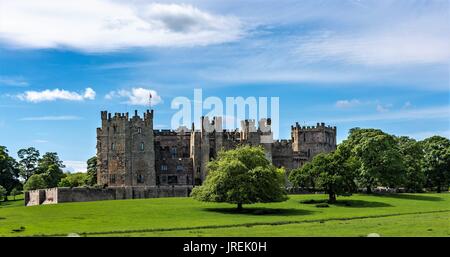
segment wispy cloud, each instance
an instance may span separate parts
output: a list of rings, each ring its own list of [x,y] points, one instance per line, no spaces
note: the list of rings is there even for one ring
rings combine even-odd
[[[66,167],[64,169],[65,171],[72,172],[86,172],[87,170],[87,165],[86,161],[80,161],[68,160],[64,160],[63,163]]]
[[[361,104],[361,101],[357,99],[353,99],[349,100],[340,100],[336,101],[335,106],[339,108],[351,108],[357,106]]]
[[[47,140],[40,139],[36,139],[32,141],[35,143],[39,143],[37,144],[46,143],[49,141]]]
[[[24,0],[1,1],[2,13],[0,25],[0,38],[15,47],[38,48],[52,48],[67,47],[90,52],[97,52],[114,51],[132,47],[167,46],[191,46],[212,44],[232,41],[241,37],[244,33],[242,22],[237,17],[213,14],[186,4],[166,4],[156,3],[138,4],[131,2],[104,0],[81,0],[76,3],[54,0],[43,0],[38,3]]]
[[[82,118],[78,116],[68,115],[65,115],[61,116],[43,116],[29,117],[25,117],[18,120],[25,121],[62,121],[77,120],[81,120]]]
[[[24,101],[35,103],[47,101],[63,100],[74,101],[82,101],[86,99],[90,100],[94,100],[96,95],[95,91],[91,88],[86,88],[83,94],[71,91],[65,90],[61,90],[57,88],[52,90],[48,89],[41,91],[27,91],[21,94],[17,94],[17,98]]]
[[[140,87],[138,88],[133,88],[130,90],[124,90],[112,91],[105,95],[105,99],[110,100],[117,98],[122,99],[126,99],[125,104],[136,105],[141,105],[145,106],[150,104],[150,100],[152,106],[156,105],[162,102],[162,99],[156,91]]]
[[[25,87],[29,86],[29,82],[24,79],[23,77],[19,76],[0,76],[0,86],[6,86],[21,87]]]
[[[418,109],[404,109],[397,111],[383,112],[374,114],[360,115],[355,115],[338,118],[328,117],[330,118],[324,118],[322,119],[327,120],[332,123],[350,123],[368,121],[373,121],[394,120],[398,121],[407,120],[435,119],[437,118],[448,119],[450,116],[450,106],[441,106],[439,107],[434,107]]]

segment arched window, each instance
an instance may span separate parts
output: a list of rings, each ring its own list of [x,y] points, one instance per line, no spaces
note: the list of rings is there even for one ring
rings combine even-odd
[[[144,151],[144,144],[142,141],[140,145],[140,150],[143,151]]]
[[[111,146],[111,150],[115,150],[115,143],[112,143]]]
[[[141,134],[142,131],[141,127],[138,127],[138,134]]]

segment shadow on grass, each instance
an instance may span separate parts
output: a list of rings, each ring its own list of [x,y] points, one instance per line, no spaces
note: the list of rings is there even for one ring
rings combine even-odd
[[[277,208],[267,208],[249,207],[245,208],[245,207],[240,211],[235,208],[205,208],[204,210],[209,212],[213,212],[225,214],[232,214],[255,215],[271,215],[276,216],[280,215],[287,216],[308,215],[313,213],[315,211],[297,209],[291,208],[287,209]]]
[[[301,201],[300,203],[305,204],[323,204],[327,203],[331,205],[354,208],[366,208],[387,207],[391,207],[393,206],[387,203],[373,201],[357,200],[337,200],[337,202],[333,203],[328,203],[327,199],[318,200],[314,200],[312,199],[310,200]]]
[[[411,200],[432,201],[440,201],[444,200],[440,197],[434,196],[421,195],[413,194],[404,194],[398,193],[400,194],[371,194],[372,196],[383,197],[393,198]]]

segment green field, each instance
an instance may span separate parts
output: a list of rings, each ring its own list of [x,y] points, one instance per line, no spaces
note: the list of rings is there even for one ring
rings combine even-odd
[[[379,196],[375,195],[356,195],[338,198],[338,204],[323,208],[316,207],[316,204],[307,204],[301,202],[312,199],[318,200],[325,199],[326,195],[291,195],[288,201],[279,203],[244,205],[244,213],[235,213],[235,205],[199,202],[189,198],[166,198],[104,201],[23,207],[23,199],[0,204],[0,236],[31,236],[35,235],[56,236],[65,236],[70,233],[77,233],[83,236],[366,236],[370,233],[376,233],[382,236],[450,236],[450,193],[442,194],[404,194]]]

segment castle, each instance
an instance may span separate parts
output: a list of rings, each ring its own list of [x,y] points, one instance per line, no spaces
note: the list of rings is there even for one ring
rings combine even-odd
[[[256,127],[255,120],[245,120],[241,122],[241,129],[229,130],[222,129],[222,117],[214,117],[210,122],[208,117],[201,117],[201,128],[196,130],[193,123],[191,129],[183,128],[176,130],[153,130],[153,110],[147,110],[141,119],[136,110],[131,118],[128,113],[117,113],[113,115],[105,111],[101,111],[101,127],[97,129],[97,176],[98,184],[108,186],[153,186],[176,185],[199,185],[204,181],[207,174],[207,164],[211,159],[216,157],[219,151],[232,149],[240,145],[263,146],[266,156],[276,167],[284,167],[287,171],[301,166],[319,153],[332,151],[336,149],[336,127],[327,126],[323,123],[319,123],[315,126],[301,126],[297,123],[291,127],[291,139],[273,141],[272,136],[270,119],[261,119]]]
[[[196,130],[193,124],[190,130],[184,127],[177,130],[153,130],[153,118],[154,112],[147,110],[141,118],[135,110],[134,116],[130,118],[128,113],[117,113],[113,115],[105,111],[101,111],[101,127],[97,129],[97,183],[101,187],[55,188],[32,190],[25,193],[25,206],[71,202],[125,199],[165,197],[184,197],[189,196],[193,186],[200,185],[205,179],[207,175],[207,162],[216,157],[219,151],[232,149],[240,145],[262,146],[268,159],[277,167],[284,167],[287,171],[301,166],[319,153],[332,151],[336,149],[336,127],[327,126],[323,123],[319,123],[315,126],[301,126],[297,123],[291,127],[291,139],[273,141],[270,119],[261,119],[256,127],[255,120],[245,120],[241,122],[241,128],[230,131],[222,129],[222,117],[214,117],[211,122],[208,117],[201,117],[201,128]]]

